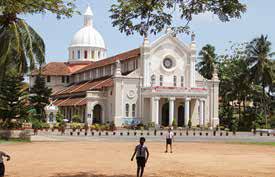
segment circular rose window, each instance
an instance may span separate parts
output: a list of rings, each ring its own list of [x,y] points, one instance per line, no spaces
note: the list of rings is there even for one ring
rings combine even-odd
[[[166,69],[171,69],[173,65],[173,61],[169,58],[165,58],[163,61],[163,64]]]

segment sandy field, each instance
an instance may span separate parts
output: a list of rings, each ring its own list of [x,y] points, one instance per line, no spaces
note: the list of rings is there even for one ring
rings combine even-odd
[[[10,153],[12,160],[6,163],[6,175],[9,177],[135,177],[136,169],[136,163],[130,161],[131,155],[136,143],[126,142],[44,142],[38,143],[28,143],[4,144],[0,145],[0,150]],[[163,143],[155,142],[146,142],[150,152],[150,158],[146,166],[144,177],[275,177],[275,147],[260,145],[248,145],[213,143],[175,143],[174,148],[174,153],[164,154]]]

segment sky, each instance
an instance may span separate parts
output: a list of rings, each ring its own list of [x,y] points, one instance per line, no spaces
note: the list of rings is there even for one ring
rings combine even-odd
[[[272,51],[275,51],[275,0],[240,0],[247,5],[247,12],[243,14],[241,19],[234,19],[226,23],[220,22],[216,17],[209,13],[202,14],[194,17],[194,18],[190,24],[191,30],[195,32],[198,52],[204,45],[209,44],[214,45],[218,54],[224,54],[224,51],[232,45],[228,42],[230,41],[240,43],[250,41],[261,34],[268,35],[269,39],[273,44],[272,47]],[[25,16],[21,17],[26,20],[42,37],[46,45],[46,62],[60,61],[58,62],[68,61],[68,48],[73,36],[83,25],[83,16],[79,15],[75,15],[71,18],[68,18],[57,20],[55,15],[47,13],[43,15],[39,14]],[[94,27],[100,32],[104,39],[107,47],[107,55],[110,56],[139,47],[143,41],[142,37],[138,35],[128,36],[119,32],[118,28],[112,27],[109,10],[114,0],[76,0],[77,10],[84,12],[88,4],[91,5],[94,15]],[[186,44],[190,43],[190,37],[185,34],[177,36]],[[152,35],[150,37],[150,42],[157,39],[162,33],[156,36]],[[176,23],[185,22],[176,19]]]

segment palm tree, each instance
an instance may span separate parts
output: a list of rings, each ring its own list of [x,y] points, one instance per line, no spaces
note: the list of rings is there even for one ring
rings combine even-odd
[[[260,37],[256,38],[250,42],[247,46],[247,50],[248,58],[247,60],[249,64],[250,68],[250,72],[251,80],[255,82],[256,84],[260,84],[262,88],[262,107],[266,117],[266,107],[265,103],[266,99],[266,89],[270,89],[272,85],[272,63],[271,58],[275,53],[271,53],[271,43],[272,42],[268,41],[268,36],[261,35]]]
[[[209,44],[207,44],[207,45],[203,47],[199,54],[200,58],[201,56],[201,60],[196,66],[200,74],[204,77],[208,79],[212,79],[212,77],[214,70],[214,65],[216,64],[216,60],[215,47]]]
[[[36,33],[34,29],[27,24],[24,20],[17,17],[16,14],[4,14],[0,16],[0,65],[1,70],[0,73],[0,80],[2,80],[6,73],[9,69],[13,68],[17,69],[18,73],[22,74],[26,73],[29,69],[33,69],[37,63],[40,65],[44,63],[45,59],[44,52],[45,54],[45,46],[43,41],[41,37]]]

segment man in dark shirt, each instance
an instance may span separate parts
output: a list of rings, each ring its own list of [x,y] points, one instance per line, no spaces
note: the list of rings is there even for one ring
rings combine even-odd
[[[3,157],[7,157],[7,161],[11,160],[10,159],[10,156],[5,153],[1,151],[0,152],[0,177],[4,177],[5,173],[5,170],[4,161]]]
[[[140,139],[140,144],[135,147],[135,150],[133,155],[132,156],[131,161],[133,161],[134,156],[136,156],[137,166],[137,177],[142,177],[143,175],[145,164],[146,164],[149,157],[149,153],[148,148],[144,145],[145,139],[146,138],[142,137]]]

